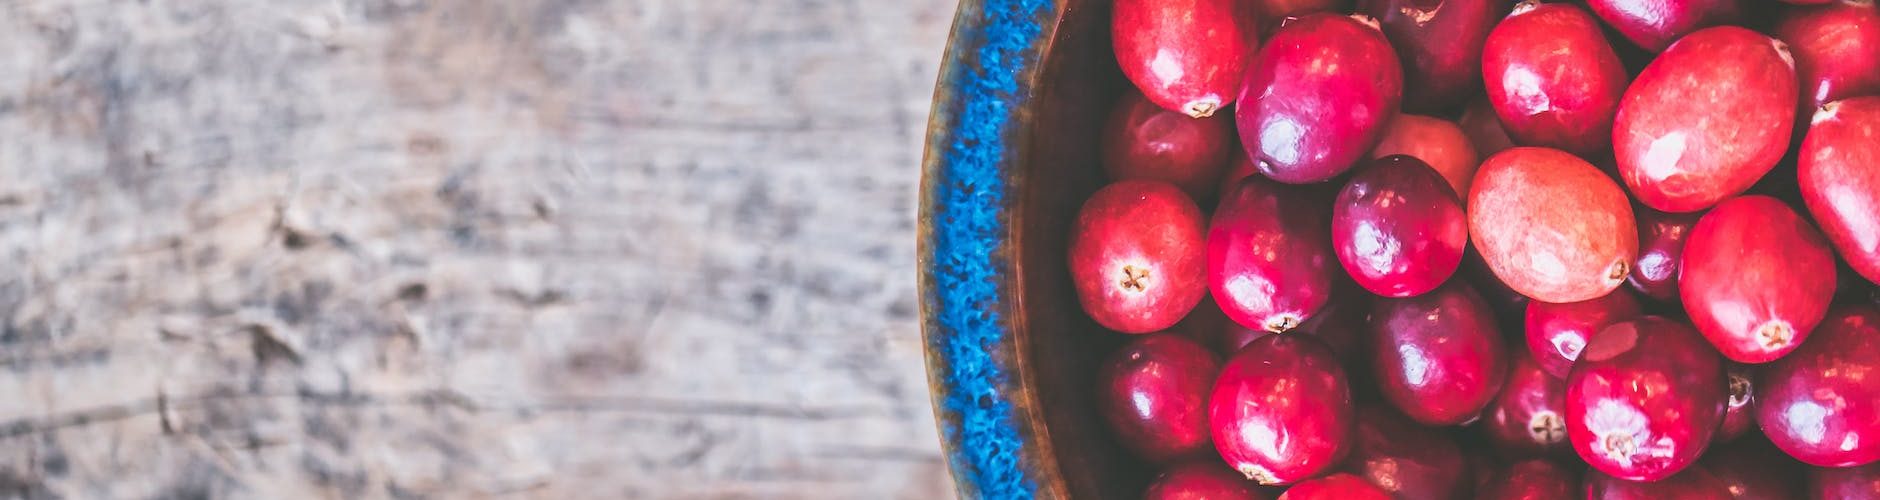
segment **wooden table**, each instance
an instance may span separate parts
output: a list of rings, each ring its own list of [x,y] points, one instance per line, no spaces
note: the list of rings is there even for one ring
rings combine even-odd
[[[942,498],[950,493],[927,398],[917,327],[913,235],[919,146],[952,3],[947,1],[793,0],[48,0],[0,3],[0,431],[0,496],[88,498],[467,498]]]

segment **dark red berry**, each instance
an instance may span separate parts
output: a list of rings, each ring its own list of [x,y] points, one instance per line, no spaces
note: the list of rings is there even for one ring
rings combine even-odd
[[[1218,358],[1206,347],[1186,337],[1170,333],[1157,333],[1136,339],[1111,355],[1103,365],[1099,392],[1102,411],[1110,427],[1125,446],[1151,461],[1164,462],[1186,457],[1203,456],[1211,449],[1207,398],[1221,366]]]
[[[1765,435],[1781,450],[1808,464],[1827,467],[1844,467],[1868,464],[1880,459],[1880,311],[1870,306],[1849,305],[1832,310],[1807,342],[1794,352],[1764,367],[1755,387],[1756,419]]]
[[[1283,334],[1261,337],[1244,348],[1229,361],[1217,379],[1210,400],[1210,421],[1217,450],[1230,466],[1248,478],[1266,485],[1291,484],[1328,471],[1344,458],[1352,446],[1355,419],[1350,389],[1343,370],[1332,352],[1317,341],[1300,335]]]
[[[1213,199],[1217,186],[1227,166],[1230,151],[1237,149],[1230,116],[1223,114],[1198,119],[1164,109],[1149,101],[1137,92],[1127,92],[1114,107],[1103,133],[1102,167],[1111,180],[1141,179],[1168,182],[1181,188],[1204,206]]]
[[[1557,378],[1564,379],[1593,334],[1616,322],[1633,319],[1643,314],[1640,305],[1625,290],[1615,290],[1607,295],[1587,301],[1568,303],[1529,302],[1526,310],[1525,321],[1526,347],[1537,363],[1548,373]]]
[[[1258,45],[1258,11],[1252,3],[1233,0],[1118,0],[1113,3],[1111,32],[1115,54],[1124,74],[1149,100],[1166,109],[1194,117],[1207,117],[1231,103],[1242,75]]]
[[[1214,298],[1228,317],[1247,327],[1274,332],[1289,331],[1309,319],[1329,301],[1337,269],[1328,232],[1329,226],[1324,201],[1305,190],[1279,184],[1256,175],[1243,179],[1235,192],[1224,199],[1213,217],[1207,238],[1207,282]]]
[[[1258,169],[1269,177],[1285,183],[1312,183],[1328,180],[1348,170],[1377,144],[1389,120],[1397,113],[1402,93],[1402,71],[1388,41],[1369,18],[1322,13],[1310,14],[1285,24],[1260,50],[1241,88],[1241,103],[1235,110],[1241,142]]]
[[[1467,220],[1460,200],[1440,174],[1419,159],[1398,155],[1371,161],[1355,173],[1340,192],[1334,205],[1331,234],[1334,249],[1344,270],[1364,289],[1383,297],[1408,297],[1428,292],[1444,282],[1456,271],[1468,240]]]
[[[1410,418],[1425,425],[1454,425],[1474,420],[1500,389],[1507,372],[1507,352],[1491,311],[1485,302],[1464,283],[1452,282],[1431,292],[1416,297],[1376,300],[1370,316],[1370,352],[1379,387],[1385,398]]]
[[[1656,481],[1668,478],[1696,462],[1711,441],[1724,414],[1727,401],[1722,361],[1693,328],[1660,317],[1649,316],[1612,325],[1593,337],[1568,378],[1566,399],[1568,440],[1578,455],[1596,470],[1630,481]]]

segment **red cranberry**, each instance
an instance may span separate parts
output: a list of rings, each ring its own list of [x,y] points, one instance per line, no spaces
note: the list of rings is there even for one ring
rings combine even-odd
[[[1680,282],[1681,299],[1692,322],[1726,358],[1743,363],[1763,363],[1776,359],[1799,347],[1827,311],[1835,289],[1836,273],[1833,255],[1826,240],[1807,221],[1777,199],[1753,194],[1726,200],[1703,216],[1686,240]]]
[[[1468,137],[1456,123],[1441,119],[1418,115],[1399,113],[1389,123],[1383,137],[1370,155],[1373,159],[1399,154],[1409,155],[1423,161],[1439,172],[1459,197],[1466,195],[1480,159]]]
[[[1748,365],[1726,361],[1725,366],[1728,397],[1725,415],[1719,427],[1715,442],[1720,443],[1733,441],[1755,425],[1753,405],[1754,381],[1752,368]]]
[[[1111,35],[1118,62],[1124,73],[1149,100],[1169,110],[1195,117],[1207,117],[1233,101],[1237,85],[1258,44],[1257,10],[1251,3],[1232,0],[1116,0],[1113,5]]]
[[[1756,420],[1772,442],[1788,454],[1808,464],[1826,467],[1846,467],[1872,463],[1880,458],[1880,310],[1866,306],[1843,306],[1829,313],[1808,342],[1795,352],[1764,367],[1755,389]]]
[[[1828,103],[1814,118],[1814,122],[1803,142],[1798,169],[1800,192],[1809,212],[1821,226],[1828,239],[1850,267],[1871,283],[1880,283],[1880,97],[1861,97]],[[1871,23],[1880,30],[1880,18]]]
[[[1585,475],[1583,486],[1586,500],[1731,500],[1731,495],[1724,484],[1701,466],[1693,466],[1667,478],[1653,482],[1632,481],[1605,474],[1596,468],[1588,470]]]
[[[1564,303],[1529,302],[1525,317],[1525,335],[1528,352],[1545,372],[1557,378],[1564,379],[1593,334],[1616,322],[1633,319],[1643,314],[1639,304],[1630,294],[1622,290],[1616,290],[1602,297],[1582,302]]]
[[[1266,485],[1290,484],[1322,473],[1339,464],[1352,446],[1355,419],[1350,390],[1345,374],[1331,351],[1315,340],[1297,335],[1270,335],[1251,342],[1226,364],[1214,387],[1210,400],[1210,420],[1217,449],[1230,466],[1245,476]]]
[[[1707,208],[1728,197],[1744,192],[1777,163],[1789,145],[1797,86],[1792,63],[1785,44],[1744,28],[1725,26],[1700,30],[1682,39],[1650,63],[1626,91],[1615,116],[1613,146],[1618,168],[1631,192],[1645,205],[1666,212],[1689,212]]]
[[[1266,500],[1274,497],[1216,460],[1209,459],[1184,462],[1165,469],[1146,489],[1143,496],[1144,500]]]
[[[1594,166],[1570,154],[1555,149],[1522,147],[1506,150],[1487,159],[1479,169],[1469,197],[1470,230],[1474,243],[1498,278],[1523,295],[1546,302],[1576,302],[1600,297],[1616,289],[1628,274],[1637,249],[1635,222],[1624,192]]]
[[[1828,6],[1788,9],[1774,30],[1777,37],[1791,46],[1800,88],[1800,101],[1805,117],[1815,107],[1834,101],[1858,96],[1880,94],[1880,12],[1871,0],[1834,1],[1822,1]]]
[[[1840,468],[1815,467],[1810,469],[1808,485],[1810,498],[1818,500],[1866,499],[1880,499],[1880,463],[1861,466]]]
[[[1434,429],[1417,426],[1387,408],[1366,408],[1358,422],[1355,447],[1348,463],[1350,472],[1363,478],[1399,500],[1444,500],[1460,496],[1469,486],[1463,454],[1454,442]]]
[[[1513,465],[1495,475],[1473,498],[1480,500],[1572,500],[1580,482],[1575,474],[1548,460],[1540,459],[1530,459]]]
[[[1181,188],[1196,200],[1210,200],[1227,164],[1229,152],[1236,148],[1231,118],[1225,114],[1197,119],[1163,109],[1135,92],[1128,92],[1114,108],[1103,134],[1103,169],[1112,180],[1139,179],[1169,182]]]
[[[1595,18],[1573,4],[1542,4],[1535,0],[1527,0],[1516,6],[1513,12],[1490,33],[1483,53],[1482,72],[1489,100],[1508,133],[1523,144],[1558,148],[1584,156],[1604,154],[1610,144],[1612,120],[1629,77],[1618,56],[1603,35]]]
[[[1447,280],[1459,266],[1468,238],[1467,221],[1461,202],[1440,174],[1416,158],[1398,155],[1374,160],[1354,174],[1337,197],[1331,222],[1331,234],[1334,248],[1342,266],[1358,285],[1375,294],[1387,297],[1408,297],[1428,292]]]
[[[1716,449],[1708,453],[1699,463],[1721,482],[1735,500],[1782,500],[1798,498],[1803,466],[1775,448],[1764,439],[1758,438],[1744,439]]]
[[[1589,0],[1588,4],[1593,12],[1638,46],[1651,52],[1660,52],[1687,35],[1706,27],[1736,23],[1742,16],[1742,8],[1737,0]]]
[[[1261,172],[1272,178],[1287,183],[1311,183],[1327,180],[1348,170],[1378,142],[1389,119],[1396,114],[1401,97],[1402,77],[1398,61],[1385,37],[1368,17],[1355,18],[1326,13],[1309,14],[1281,27],[1258,54],[1240,91],[1244,101],[1235,111],[1242,144]],[[1321,68],[1340,68],[1336,72]]]
[[[1476,77],[1481,68],[1484,42],[1490,30],[1509,11],[1506,2],[1494,0],[1365,0],[1360,10],[1378,20],[1402,62],[1404,75],[1404,107],[1412,111],[1431,113],[1448,111],[1460,105],[1480,84]]]
[[[1514,146],[1508,134],[1489,101],[1485,98],[1472,101],[1465,109],[1458,122],[1481,157],[1486,158]],[[1466,189],[1458,193],[1467,193]]]
[[[1596,470],[1630,481],[1656,481],[1667,478],[1695,462],[1710,442],[1724,414],[1726,398],[1722,361],[1692,328],[1657,316],[1650,316],[1615,324],[1595,335],[1568,377],[1566,398],[1568,440],[1577,453]]]
[[[1661,212],[1647,208],[1640,208],[1635,211],[1638,224],[1640,250],[1635,264],[1626,282],[1634,289],[1647,296],[1660,301],[1675,302],[1678,298],[1677,282],[1685,238],[1696,223],[1700,214],[1676,214]]]
[[[1350,474],[1340,473],[1302,482],[1290,488],[1278,498],[1281,500],[1394,500],[1390,494],[1365,480]]]
[[[1506,350],[1489,308],[1466,284],[1452,282],[1431,292],[1415,297],[1377,300],[1370,315],[1371,355],[1380,390],[1386,398],[1413,420],[1426,425],[1454,425],[1474,420],[1499,390],[1507,373]]]
[[[1185,337],[1170,333],[1157,333],[1139,338],[1109,356],[1102,368],[1100,394],[1102,412],[1111,428],[1125,446],[1151,461],[1164,462],[1183,457],[1201,456],[1210,449],[1207,396],[1221,367],[1218,358],[1204,346]]]
[[[1244,178],[1236,192],[1223,200],[1210,225],[1207,241],[1208,282],[1214,298],[1228,317],[1245,326],[1272,332],[1289,331],[1313,315],[1329,301],[1336,269],[1322,200],[1297,188],[1283,186],[1257,175]]]
[[[1150,181],[1121,181],[1102,188],[1084,203],[1073,226],[1069,258],[1071,272],[1082,307],[1100,326],[1126,333],[1145,333],[1165,329],[1177,323],[1197,304],[1206,290],[1206,267],[1202,212],[1187,195],[1170,184]]]
[[[1489,439],[1505,457],[1570,456],[1571,452],[1566,437],[1565,381],[1546,372],[1524,352],[1513,352],[1510,372],[1502,389],[1488,408],[1483,426]]]

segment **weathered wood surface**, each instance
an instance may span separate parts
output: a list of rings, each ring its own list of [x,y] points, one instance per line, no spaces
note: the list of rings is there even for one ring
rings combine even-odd
[[[950,494],[928,407],[915,316],[913,213],[921,131],[953,2],[844,0],[35,0],[0,2],[0,433],[0,498],[480,498],[937,498]]]

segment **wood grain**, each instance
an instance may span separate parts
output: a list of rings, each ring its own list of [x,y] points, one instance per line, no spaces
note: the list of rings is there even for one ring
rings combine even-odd
[[[840,0],[396,0],[142,1],[55,0],[0,3],[0,357],[0,496],[35,498],[940,498],[950,495],[926,394],[915,315],[913,212],[920,140],[952,2]]]

